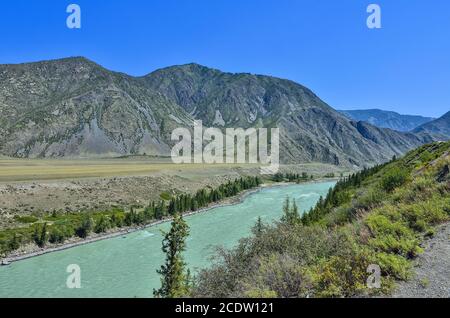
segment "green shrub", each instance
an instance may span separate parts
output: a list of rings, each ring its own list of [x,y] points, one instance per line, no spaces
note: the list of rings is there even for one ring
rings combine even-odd
[[[419,245],[419,240],[413,237],[402,237],[400,238],[393,235],[387,235],[380,235],[376,237],[369,240],[369,246],[373,247],[378,251],[395,254],[401,255],[405,257],[412,258],[423,252]]]
[[[96,233],[103,233],[107,231],[107,230],[111,228],[111,223],[110,219],[106,216],[102,215],[98,221],[97,221],[93,231]]]
[[[53,244],[57,244],[64,243],[64,242],[66,238],[65,233],[59,228],[52,228],[50,231],[49,238],[49,242]]]
[[[407,280],[410,276],[410,272],[411,266],[407,259],[399,255],[390,254],[386,253],[378,253],[376,256],[377,261],[376,262],[380,267],[382,271],[385,275],[392,276],[398,279],[403,280]]]
[[[80,237],[81,238],[85,238],[89,235],[92,230],[94,226],[94,220],[89,215],[85,215],[84,219],[83,219],[81,224],[76,230],[76,235]]]
[[[331,258],[321,261],[319,265],[314,269],[314,288],[316,297],[351,297],[359,294],[366,290],[366,281],[368,276],[367,269],[371,262],[372,257],[370,251],[366,249],[354,248],[347,249],[342,255],[331,256]]]
[[[401,169],[397,167],[395,167],[390,171],[383,176],[381,183],[382,188],[387,192],[391,192],[398,187],[399,187],[406,183],[409,174],[405,169]]]
[[[44,225],[35,225],[34,228],[33,239],[36,244],[37,245],[42,248],[43,247],[45,246],[48,241],[48,232],[47,223],[42,224]]]
[[[8,243],[7,247],[8,251],[13,251],[19,249],[21,244],[21,237],[14,233],[13,237],[8,241]]]
[[[243,289],[248,291],[245,295],[254,297],[264,294],[284,298],[295,298],[308,296],[312,287],[312,279],[307,271],[294,259],[287,255],[280,255],[274,254],[259,259],[255,268],[252,272],[250,276],[244,277],[241,283]]]

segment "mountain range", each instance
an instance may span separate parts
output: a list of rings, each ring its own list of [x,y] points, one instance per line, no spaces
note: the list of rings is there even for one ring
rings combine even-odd
[[[430,122],[424,124],[416,128],[413,132],[420,134],[420,133],[433,134],[437,135],[439,139],[446,140],[450,139],[450,111],[449,111],[441,117],[437,119]]]
[[[411,131],[420,126],[424,124],[434,120],[436,118],[400,114],[396,112],[377,109],[369,109],[365,110],[338,110],[350,119],[357,121],[364,121],[368,122],[373,125],[382,128],[389,128],[394,130],[406,132]]]
[[[138,154],[157,155],[168,155],[173,144],[170,139],[172,130],[180,126],[192,127],[194,119],[202,120],[204,126],[245,128],[254,127],[280,127],[280,149],[282,163],[319,162],[345,166],[360,167],[382,162],[424,143],[434,140],[434,136],[425,131],[417,133],[397,131],[374,126],[367,122],[351,120],[328,105],[309,89],[292,81],[273,77],[243,73],[237,74],[223,72],[196,64],[173,66],[155,71],[145,76],[137,77],[109,70],[83,57],[76,57],[57,60],[11,65],[0,65],[0,154],[22,158],[54,158],[107,157]]]

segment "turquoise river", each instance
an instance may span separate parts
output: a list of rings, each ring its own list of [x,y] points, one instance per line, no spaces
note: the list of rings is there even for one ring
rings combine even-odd
[[[162,230],[168,230],[170,223],[165,223],[122,236],[92,243],[12,263],[10,266],[0,266],[0,298],[7,297],[151,297],[153,289],[159,287],[160,279],[156,272],[165,259],[161,250]],[[312,207],[320,197],[325,195],[334,182],[322,182],[266,188],[249,195],[239,204],[214,208],[206,212],[186,217],[191,233],[187,241],[187,250],[185,254],[185,260],[194,272],[209,265],[215,246],[233,247],[241,237],[248,236],[259,215],[266,224],[281,218],[283,201],[288,196],[296,201],[302,212]],[[70,289],[65,285],[69,274],[66,270],[70,264],[78,264],[81,270],[81,289]]]

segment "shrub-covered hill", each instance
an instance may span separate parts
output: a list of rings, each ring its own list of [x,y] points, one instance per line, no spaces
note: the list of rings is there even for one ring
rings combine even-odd
[[[301,217],[296,213],[296,209],[285,204],[284,210],[286,215],[275,225],[256,224],[251,237],[242,240],[234,250],[219,250],[214,267],[200,273],[196,279],[192,296],[226,297],[231,296],[256,297],[341,297],[370,296],[390,293],[397,280],[407,280],[412,272],[411,261],[422,252],[421,243],[425,236],[434,236],[434,226],[450,221],[450,142],[424,145],[400,159],[394,159],[389,163],[362,171],[339,182],[326,198],[320,200],[316,207]],[[381,288],[368,288],[367,283],[369,265],[378,265],[381,270]]]

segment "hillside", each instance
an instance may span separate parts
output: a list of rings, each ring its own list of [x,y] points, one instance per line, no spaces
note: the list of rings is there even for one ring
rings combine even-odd
[[[266,76],[225,73],[195,64],[171,67],[159,70],[142,77],[134,77],[108,70],[84,58],[70,58],[58,60],[16,65],[0,65],[0,153],[13,157],[29,158],[108,157],[137,154],[158,155],[168,155],[171,148],[170,134],[175,127],[191,127],[194,119],[202,120],[206,126],[246,128],[251,127],[279,127],[281,131],[281,161],[289,163],[319,162],[352,167],[362,167],[385,161],[433,139],[425,133],[419,135],[378,128],[366,123],[350,121],[329,106],[308,89],[291,81]]]
[[[283,208],[284,216],[276,225],[255,224],[252,237],[242,240],[235,249],[220,251],[213,267],[200,273],[192,293],[197,297],[351,297],[383,295],[389,294],[395,289],[396,281],[408,281],[413,274],[412,261],[423,252],[422,241],[436,235],[436,226],[450,221],[450,142],[428,144],[410,152],[402,158],[360,172],[340,181],[327,197],[320,200],[314,209],[300,216],[295,208],[288,201]],[[379,266],[381,273],[380,288],[367,288],[368,266]],[[449,296],[444,288],[439,295],[444,298]],[[432,260],[434,264],[440,261]]]
[[[446,140],[450,139],[450,111],[449,111],[441,117],[435,120],[420,126],[413,131],[418,134],[422,133],[433,134],[440,136],[441,141],[442,140]]]
[[[366,110],[340,110],[339,112],[343,114],[352,120],[359,121],[365,121],[377,127],[384,128],[388,128],[394,130],[406,132],[411,131],[416,128],[435,119],[435,118],[419,116],[409,115],[403,115],[392,111],[388,111],[377,109],[370,109]]]
[[[165,142],[167,138],[161,130],[163,121],[166,130],[179,125],[171,116],[176,116],[178,120],[190,123],[186,115],[162,96],[140,84],[138,80],[126,75],[109,71],[83,58],[72,58],[60,60],[18,65],[0,65],[0,137],[0,152],[9,156],[30,158],[39,157],[72,157],[113,156],[142,153],[155,154],[170,154],[170,149]]]

